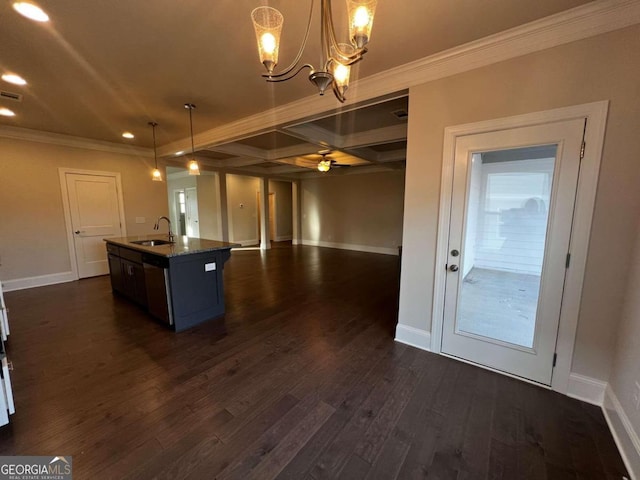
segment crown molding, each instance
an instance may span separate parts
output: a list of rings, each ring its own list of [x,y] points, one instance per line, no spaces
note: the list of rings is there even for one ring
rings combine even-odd
[[[587,4],[516,27],[364,78],[352,83],[349,90],[349,104],[370,100],[394,92],[513,58],[609,32],[640,23],[640,0],[597,0]],[[297,121],[302,118],[344,108],[337,100],[330,96],[313,95],[222,126],[196,135],[194,139],[197,149],[251,134],[255,132]],[[185,139],[160,147],[159,154],[164,156],[185,148],[189,140]]]
[[[153,150],[141,147],[131,146],[73,136],[68,135],[10,126],[0,125],[0,138],[7,138],[48,144],[62,146],[119,154],[132,155],[140,157],[153,158]]]

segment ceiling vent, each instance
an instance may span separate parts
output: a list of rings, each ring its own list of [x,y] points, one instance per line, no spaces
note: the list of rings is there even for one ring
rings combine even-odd
[[[5,91],[1,91],[0,89],[0,99],[5,99],[14,101],[18,102],[22,102],[23,96],[24,95],[16,93]]]
[[[401,109],[393,111],[390,113],[395,116],[397,118],[401,120],[404,120],[408,118],[408,113],[406,109]]]

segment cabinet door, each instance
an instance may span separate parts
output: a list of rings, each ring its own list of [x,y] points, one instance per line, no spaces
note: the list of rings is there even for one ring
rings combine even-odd
[[[14,414],[15,410],[12,389],[8,365],[8,360],[6,356],[4,356],[1,363],[2,369],[2,375],[4,395],[4,399],[6,403],[6,408],[10,414]]]
[[[112,254],[108,254],[108,259],[112,289],[117,292],[124,293],[123,276],[123,272],[120,257],[116,256]]]
[[[133,268],[134,298],[137,303],[143,306],[147,307],[147,297],[144,268],[142,264],[133,263]]]
[[[144,276],[144,269],[142,265],[125,259],[121,259],[122,269],[123,293],[132,300],[143,306],[147,306],[147,297]]]
[[[6,341],[9,334],[8,310],[7,310],[2,289],[2,285],[0,282],[0,323],[2,340]]]

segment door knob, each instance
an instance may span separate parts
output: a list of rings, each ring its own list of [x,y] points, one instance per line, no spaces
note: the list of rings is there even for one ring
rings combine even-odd
[[[456,264],[449,266],[449,270],[453,272],[457,272],[459,269],[458,265],[454,265]]]

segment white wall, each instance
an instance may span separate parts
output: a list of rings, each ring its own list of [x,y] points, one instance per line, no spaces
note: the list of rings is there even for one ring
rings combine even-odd
[[[318,177],[302,180],[302,237],[305,244],[336,247],[390,254],[397,254],[398,248],[402,243],[403,196],[404,188],[404,171]]]
[[[632,250],[640,202],[640,171],[637,161],[640,156],[640,138],[637,134],[638,113],[640,109],[640,90],[637,85],[640,74],[640,27],[636,26],[532,54],[411,88],[410,92],[402,272],[399,323],[428,335],[430,331],[444,129],[444,127],[609,99],[610,107],[582,297],[572,372],[606,381],[610,376],[617,326],[630,265],[623,259],[618,261],[617,252],[628,252]]]

